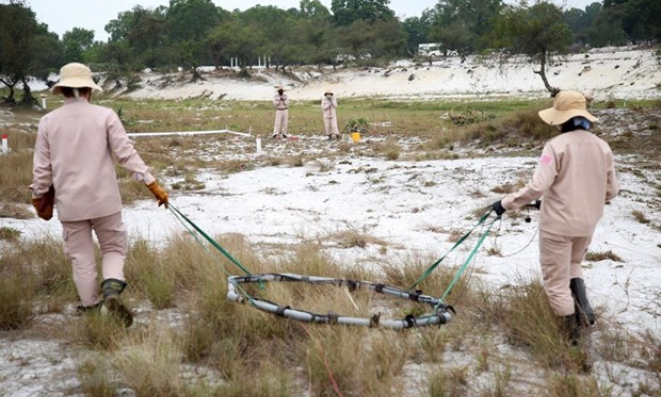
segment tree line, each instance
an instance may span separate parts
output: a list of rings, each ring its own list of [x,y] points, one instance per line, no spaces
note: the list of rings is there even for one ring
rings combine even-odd
[[[318,0],[301,0],[298,8],[283,9],[273,6],[255,6],[244,11],[222,9],[209,0],[170,0],[169,5],[150,9],[139,5],[120,13],[104,27],[109,36],[108,41],[94,41],[94,31],[75,27],[60,37],[37,20],[35,14],[24,0],[4,0],[0,4],[0,80],[10,91],[4,101],[14,102],[14,87],[22,82],[25,102],[33,101],[28,82],[28,76],[45,79],[66,62],[81,62],[96,66],[119,84],[134,72],[147,68],[166,70],[182,67],[195,72],[198,65],[229,66],[234,59],[246,75],[248,67],[263,58],[266,65],[276,69],[294,65],[334,65],[349,61],[365,65],[380,65],[397,58],[416,56],[419,43],[441,42],[443,51],[456,51],[462,54],[501,51],[510,54],[521,53],[529,55],[540,63],[539,72],[550,90],[544,74],[545,64],[551,54],[589,47],[657,42],[661,37],[661,0],[604,0],[592,3],[583,9],[564,9],[549,0],[523,0],[511,6],[502,0],[439,0],[436,5],[423,11],[421,15],[399,19],[389,5],[389,0],[332,0],[330,10]]]

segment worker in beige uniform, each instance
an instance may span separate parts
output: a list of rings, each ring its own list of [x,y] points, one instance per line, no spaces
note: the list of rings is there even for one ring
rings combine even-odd
[[[276,110],[275,113],[275,121],[273,134],[272,138],[287,138],[288,117],[288,113],[289,101],[288,96],[284,92],[284,87],[281,85],[277,87],[277,93],[273,99],[273,104]]]
[[[340,139],[340,135],[338,127],[336,110],[338,105],[337,101],[332,91],[327,91],[324,93],[324,97],[321,102],[321,106],[323,114],[325,131],[329,141],[333,139],[333,138]]]
[[[588,131],[597,119],[587,111],[585,97],[576,91],[561,91],[554,99],[553,107],[539,112],[540,118],[548,124],[560,127],[561,134],[546,143],[531,181],[519,191],[493,204],[493,209],[499,217],[507,210],[517,209],[543,196],[540,218],[540,259],[545,289],[552,309],[556,315],[562,316],[572,345],[578,344],[581,324],[592,325],[596,318],[587,298],[581,266],[597,224],[603,213],[605,203],[617,195],[619,187],[614,170],[613,154],[608,144]]]
[[[61,68],[59,82],[51,88],[53,94],[63,93],[65,103],[59,108],[42,117],[39,123],[33,162],[33,182],[30,187],[34,207],[41,218],[49,220],[55,207],[63,228],[64,249],[73,266],[73,277],[82,304],[78,308],[78,312],[95,311],[103,304],[128,327],[133,323],[132,314],[119,298],[126,285],[123,269],[128,246],[126,227],[122,220],[122,204],[115,171],[114,160],[131,172],[134,178],[145,183],[157,199],[159,206],[168,203],[168,195],[158,184],[133,146],[116,113],[111,109],[91,104],[92,92],[102,90],[93,80],[91,70],[81,63],[70,63]],[[102,254],[102,281],[99,289],[92,231],[96,234]]]

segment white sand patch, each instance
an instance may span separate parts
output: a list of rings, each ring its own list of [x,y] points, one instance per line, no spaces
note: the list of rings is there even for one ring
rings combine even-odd
[[[340,69],[334,72],[331,68],[325,68],[321,74],[316,67],[298,67],[289,75],[258,67],[250,71],[254,78],[250,80],[243,80],[236,77],[218,77],[206,67],[203,75],[205,80],[190,84],[190,77],[177,74],[164,76],[156,73],[146,73],[142,75],[143,87],[127,95],[133,98],[183,99],[194,97],[222,98],[232,100],[270,100],[274,92],[274,85],[283,84],[289,89],[289,96],[293,101],[319,99],[328,88],[335,92],[338,98],[378,97],[395,99],[474,98],[489,98],[502,96],[531,98],[549,97],[540,78],[534,72],[539,66],[529,63],[526,56],[512,56],[505,64],[499,65],[499,57],[470,56],[463,65],[458,57],[448,58],[430,65],[406,66],[408,62],[399,62],[388,68]],[[562,89],[572,89],[577,90],[594,89],[597,101],[612,98],[626,98],[646,99],[661,98],[661,69],[658,58],[653,50],[605,51],[556,58],[547,73],[551,84]]]

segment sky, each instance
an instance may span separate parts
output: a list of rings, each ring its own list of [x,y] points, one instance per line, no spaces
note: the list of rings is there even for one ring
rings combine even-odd
[[[26,2],[36,14],[38,22],[47,24],[50,30],[62,36],[65,32],[77,27],[95,31],[95,40],[107,41],[108,36],[104,29],[105,25],[111,20],[116,18],[120,12],[131,10],[136,5],[140,5],[144,8],[155,8],[161,5],[168,6],[170,0],[27,0]],[[244,10],[259,4],[264,6],[271,5],[286,9],[299,6],[300,0],[281,0],[277,1],[263,0],[213,0],[216,5],[228,10],[240,9]],[[390,6],[395,12],[397,16],[403,18],[421,15],[422,11],[435,5],[438,0],[390,0]],[[564,0],[566,7],[584,8],[596,0]],[[320,1],[330,9],[331,0],[322,0]],[[556,0],[556,4],[563,5],[563,0]]]

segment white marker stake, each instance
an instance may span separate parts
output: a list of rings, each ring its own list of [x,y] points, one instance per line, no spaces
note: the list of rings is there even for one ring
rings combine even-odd
[[[256,153],[257,155],[261,155],[262,153],[262,145],[261,138],[257,137],[259,138],[256,138]]]
[[[3,134],[2,137],[2,154],[7,154],[9,150],[8,147],[8,136],[7,134]]]

